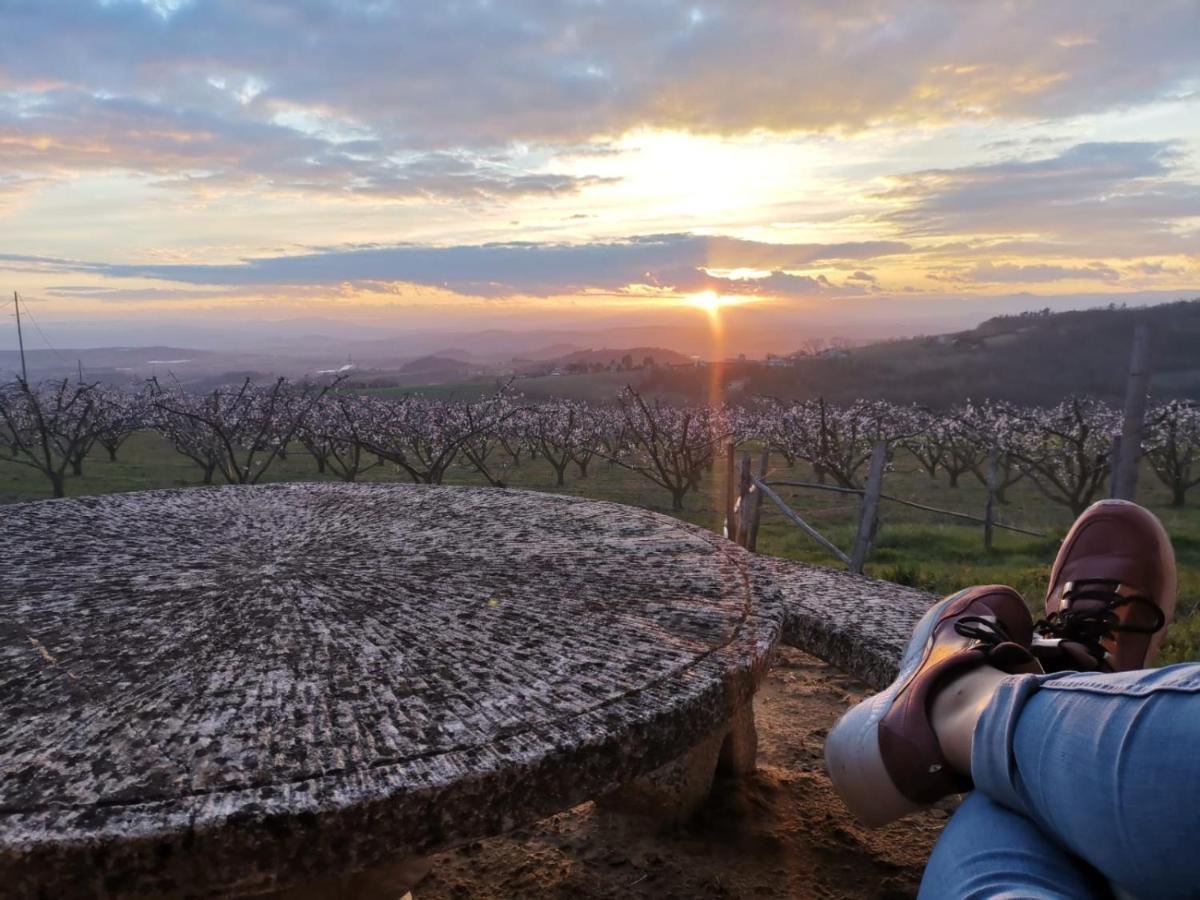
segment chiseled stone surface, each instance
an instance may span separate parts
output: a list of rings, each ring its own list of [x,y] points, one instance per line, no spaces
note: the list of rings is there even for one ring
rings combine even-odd
[[[763,576],[782,590],[786,609],[783,643],[819,657],[876,689],[882,689],[896,677],[900,659],[917,622],[936,599],[930,594],[896,584],[818,567],[795,561],[763,556],[755,559]]]
[[[601,794],[678,758],[749,701],[785,618],[775,570],[714,535],[647,511],[547,494],[440,487],[300,484],[151,492],[0,506],[0,890],[5,896],[208,895],[265,891],[371,867],[514,827]]]

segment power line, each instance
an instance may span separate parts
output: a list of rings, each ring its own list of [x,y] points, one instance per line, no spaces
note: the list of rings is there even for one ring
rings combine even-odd
[[[18,292],[14,290],[13,294],[14,306],[16,317],[19,350],[22,373],[22,382],[28,383],[23,342],[23,335],[21,326],[19,298]]]
[[[27,303],[24,303],[24,312],[34,326],[47,348],[51,350],[62,364],[70,366],[68,362],[56,348],[49,342],[37,321],[30,310]]]

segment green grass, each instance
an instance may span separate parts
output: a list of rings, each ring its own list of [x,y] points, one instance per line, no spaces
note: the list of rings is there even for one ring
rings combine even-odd
[[[1039,602],[1059,540],[1072,522],[1069,512],[1044,500],[1028,482],[1021,482],[1009,490],[1009,502],[999,508],[999,520],[1047,534],[1041,539],[998,530],[992,552],[983,550],[981,527],[884,502],[881,531],[866,571],[871,575],[943,594],[976,583],[1007,583],[1020,590],[1035,608]],[[671,513],[668,493],[628,470],[595,459],[586,480],[571,466],[565,486],[555,489],[552,469],[544,462],[523,460],[521,466],[504,470],[503,477],[514,488],[547,490],[650,508],[716,531],[721,527],[724,491],[723,466],[716,466],[697,494],[689,495],[682,513]],[[85,462],[84,476],[67,480],[68,496],[196,485],[200,470],[152,432],[133,436],[113,463],[101,449]],[[1141,474],[1140,499],[1160,516],[1172,536],[1180,568],[1179,618],[1163,653],[1162,663],[1200,658],[1200,508],[1171,509],[1167,495],[1148,470]],[[972,476],[963,477],[958,488],[950,488],[944,478],[930,479],[909,459],[900,454],[885,480],[887,494],[981,516],[985,501],[985,491]],[[857,520],[857,497],[802,489],[780,488],[786,502],[843,549],[851,545]],[[840,565],[766,502],[758,544],[759,552],[835,567]],[[0,503],[48,498],[49,484],[34,470],[0,461]],[[319,480],[313,460],[299,447],[270,469],[263,481]],[[811,471],[803,463],[789,470],[780,459],[772,460],[772,478],[813,481]],[[402,481],[406,478],[387,465],[365,474],[363,481]],[[466,469],[454,469],[447,483],[485,485],[483,477]]]
[[[608,371],[555,375],[522,376],[512,380],[511,389],[526,401],[537,402],[553,398],[577,400],[592,403],[609,403],[627,385],[641,390],[646,382],[653,377],[655,371],[642,369],[631,371]],[[395,397],[412,394],[443,400],[473,401],[495,393],[497,386],[507,383],[507,377],[487,376],[457,382],[407,387],[354,388],[356,393],[380,397]],[[673,391],[655,388],[655,396],[675,402],[689,402],[695,392],[690,385],[686,390]],[[689,369],[700,390],[706,389],[706,382]]]

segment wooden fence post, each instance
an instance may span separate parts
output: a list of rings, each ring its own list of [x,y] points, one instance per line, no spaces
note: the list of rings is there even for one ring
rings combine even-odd
[[[850,562],[849,557],[839,548],[827,539],[805,521],[794,511],[765,483],[760,483],[756,485],[766,498],[771,500],[777,507],[781,513],[835,557],[848,566]]]
[[[1109,498],[1116,498],[1119,463],[1121,452],[1121,434],[1116,434],[1111,441],[1108,456],[1109,486]]]
[[[748,527],[748,511],[749,493],[751,485],[751,464],[749,454],[743,454],[740,469],[738,498],[736,508],[736,518],[737,522],[736,535],[736,542],[744,547],[746,543]]]
[[[735,507],[736,500],[735,465],[735,449],[733,443],[728,443],[726,447],[725,470],[725,507],[724,530],[726,539],[735,540],[737,531]]]
[[[988,458],[988,468],[986,485],[987,491],[983,540],[985,549],[989,551],[992,549],[995,518],[996,495],[999,477],[999,469],[1000,453],[999,448],[993,446],[989,451]]]
[[[763,495],[761,490],[753,485],[749,528],[746,546],[752,552],[756,551],[757,539],[763,502]],[[768,471],[770,451],[769,445],[764,445],[761,452],[758,476],[760,480],[765,480]]]
[[[1118,499],[1135,500],[1138,470],[1142,446],[1142,434],[1149,384],[1149,353],[1150,333],[1147,326],[1139,325],[1135,330],[1124,407],[1124,418],[1120,446],[1120,454],[1114,482],[1113,496]]]
[[[851,556],[850,571],[858,574],[862,573],[874,538],[877,521],[879,499],[882,492],[882,485],[887,453],[887,443],[878,441],[873,447],[870,462],[869,476],[862,502],[858,531]]]

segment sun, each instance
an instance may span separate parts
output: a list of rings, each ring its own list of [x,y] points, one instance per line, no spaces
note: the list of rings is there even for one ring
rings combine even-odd
[[[682,296],[682,302],[695,308],[702,310],[712,316],[716,316],[728,308],[738,306],[755,301],[759,298],[751,296],[735,294],[723,294],[711,289]]]
[[[711,313],[715,313],[727,304],[727,300],[715,291],[711,290],[707,290],[696,294],[688,295],[686,299],[688,303],[705,311]]]

